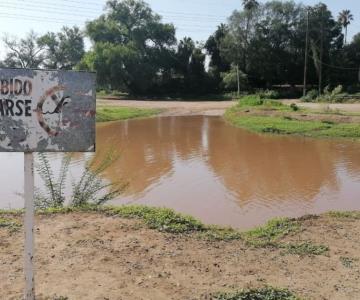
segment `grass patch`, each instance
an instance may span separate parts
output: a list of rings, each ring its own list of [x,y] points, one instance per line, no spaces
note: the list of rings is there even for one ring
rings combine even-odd
[[[298,231],[300,227],[299,223],[297,221],[286,218],[278,218],[276,219],[270,220],[267,224],[261,227],[258,227],[245,233],[244,234],[244,238],[247,243],[251,245],[256,247],[277,246],[277,241],[289,234]]]
[[[344,267],[349,268],[353,268],[354,263],[358,261],[358,259],[356,259],[348,257],[340,257],[340,261]]]
[[[21,227],[22,226],[17,220],[6,218],[0,218],[0,228],[5,228],[11,231],[12,232],[18,231]]]
[[[301,300],[287,289],[281,289],[270,287],[263,287],[265,288],[243,290],[232,293],[220,293],[214,296],[212,299],[219,300]]]
[[[316,245],[309,241],[307,241],[307,242],[295,244],[287,244],[280,247],[285,249],[282,254],[290,254],[303,256],[322,255],[328,253],[329,249],[329,247],[324,245]]]
[[[346,211],[342,212],[335,211],[331,212],[326,213],[326,215],[333,218],[342,219],[351,219],[356,220],[360,219],[360,211]]]
[[[238,231],[230,227],[209,226],[206,226],[206,230],[200,233],[200,237],[209,241],[225,241],[238,240],[242,238],[242,234]]]
[[[265,110],[269,110],[269,109],[273,110],[292,111],[293,109],[289,106],[285,105],[281,102],[276,100],[264,99],[257,95],[250,95],[242,98],[238,101],[238,103],[237,107],[244,109],[245,108],[260,109]]]
[[[135,205],[131,206],[123,206],[111,208],[107,211],[107,214],[115,215],[120,216],[126,218],[135,218],[142,219],[151,229],[155,229],[160,231],[174,233],[188,233],[200,231],[205,231],[205,226],[201,222],[190,216],[183,215],[176,212],[170,209],[166,208],[159,208]]]
[[[240,104],[227,110],[225,114],[225,119],[233,125],[237,127],[248,129],[252,131],[261,133],[284,134],[290,134],[314,137],[334,137],[345,138],[360,139],[360,124],[354,123],[333,123],[314,120],[310,121],[302,121],[280,116],[263,116],[239,114],[245,110]]]
[[[96,121],[99,122],[103,122],[123,120],[137,118],[144,118],[153,116],[161,112],[160,110],[156,109],[142,109],[138,108],[118,107],[101,107],[97,109],[96,117]]]

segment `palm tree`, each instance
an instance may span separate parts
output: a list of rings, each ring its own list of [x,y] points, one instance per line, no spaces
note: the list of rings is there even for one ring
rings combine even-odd
[[[345,30],[345,45],[347,41],[347,31],[348,27],[350,24],[353,19],[354,21],[354,18],[350,11],[351,10],[344,10],[339,13],[338,20]]]
[[[243,0],[242,3],[245,10],[251,10],[258,7],[259,6],[259,2],[255,0]]]

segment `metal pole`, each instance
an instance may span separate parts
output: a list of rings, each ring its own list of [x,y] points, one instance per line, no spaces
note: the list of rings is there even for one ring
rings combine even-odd
[[[237,95],[239,98],[240,94],[240,79],[239,70],[239,66],[237,63]]]
[[[34,170],[33,153],[24,153],[24,187],[25,209],[25,266],[25,300],[35,300],[34,275],[34,261],[33,263],[34,255],[34,212],[35,214],[34,205]]]
[[[307,9],[306,29],[306,37],[305,54],[305,60],[304,73],[303,90],[303,95],[305,98],[307,91],[307,72],[308,64],[308,60],[309,36],[309,9]]]

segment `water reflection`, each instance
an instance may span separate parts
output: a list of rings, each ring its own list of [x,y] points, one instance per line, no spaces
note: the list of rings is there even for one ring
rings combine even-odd
[[[113,203],[141,203],[160,206],[166,206],[198,217],[206,222],[247,228],[263,223],[270,218],[277,216],[297,216],[307,213],[318,213],[333,209],[359,209],[360,181],[360,144],[352,142],[307,139],[303,138],[266,136],[255,134],[229,126],[220,117],[172,117],[136,120],[99,125],[97,129],[97,152],[95,158],[99,161],[111,147],[121,151],[121,158],[110,167],[105,174],[106,179],[113,181],[125,180],[129,182],[129,189]],[[80,172],[83,157],[78,155],[77,164],[72,167],[73,174]],[[6,160],[2,155],[1,161]]]

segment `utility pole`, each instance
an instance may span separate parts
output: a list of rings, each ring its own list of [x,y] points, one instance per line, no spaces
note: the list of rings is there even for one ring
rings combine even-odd
[[[323,13],[323,9],[322,7],[321,16],[321,37],[320,54],[319,71],[319,95],[323,94],[322,93],[322,89],[323,65],[323,61],[324,35],[324,22]]]
[[[307,9],[306,22],[306,34],[305,53],[305,61],[304,72],[303,91],[303,95],[305,98],[307,91],[307,75],[308,61],[308,57],[309,39],[309,9]]]
[[[240,79],[239,68],[239,64],[237,64],[237,95],[239,98],[240,94]]]

